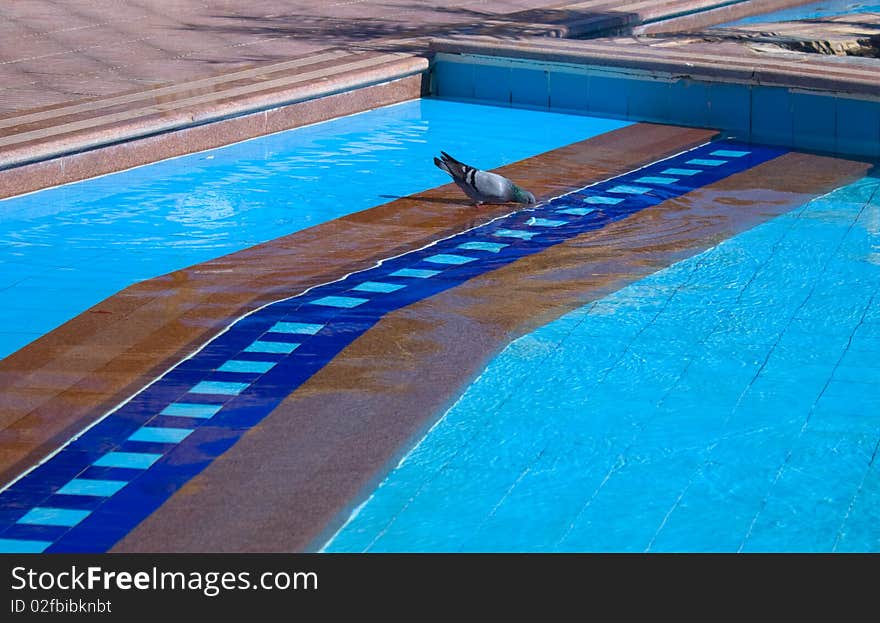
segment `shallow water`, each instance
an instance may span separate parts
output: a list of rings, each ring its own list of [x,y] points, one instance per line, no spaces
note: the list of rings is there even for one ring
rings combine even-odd
[[[623,122],[563,114],[421,99],[98,178],[0,201],[0,358],[5,356],[132,283],[180,269],[450,181],[430,160],[441,149],[483,168],[494,168],[627,125]]]
[[[822,1],[772,12],[743,18],[732,22],[718,25],[718,27],[733,27],[743,25],[759,23],[765,23],[839,16],[862,12],[880,12],[880,5],[874,0],[855,1],[851,0],[824,0]]]
[[[518,339],[497,356],[423,440],[399,464],[326,547],[330,551],[880,551],[880,464],[877,460],[880,427],[880,179],[867,177],[652,275]]]

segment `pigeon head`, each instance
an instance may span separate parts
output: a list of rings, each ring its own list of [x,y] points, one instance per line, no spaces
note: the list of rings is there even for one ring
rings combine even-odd
[[[535,196],[530,192],[524,190],[518,187],[514,187],[513,194],[513,200],[519,203],[528,204],[535,204],[536,200]]]

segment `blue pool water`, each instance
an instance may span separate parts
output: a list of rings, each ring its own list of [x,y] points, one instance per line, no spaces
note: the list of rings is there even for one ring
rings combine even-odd
[[[132,283],[164,274],[410,194],[446,183],[449,178],[432,165],[431,159],[441,149],[484,168],[493,168],[627,125],[623,122],[563,114],[421,99],[78,183],[0,201],[0,359]]]
[[[778,22],[793,20],[812,19],[844,15],[861,12],[880,12],[880,4],[874,0],[824,0],[822,1],[763,14],[744,18],[731,22],[719,25],[719,27],[730,27],[749,24]]]
[[[880,218],[880,179],[869,176],[637,282],[518,339],[502,352],[324,547],[333,551],[880,551]]]

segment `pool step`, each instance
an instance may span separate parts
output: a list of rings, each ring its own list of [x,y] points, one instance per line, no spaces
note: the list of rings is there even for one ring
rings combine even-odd
[[[287,111],[278,108],[422,74],[429,67],[426,59],[400,53],[352,52],[330,50],[292,60],[153,89],[0,118],[0,170],[125,141],[237,118],[238,132],[231,132],[234,141],[336,116],[334,112],[354,112],[327,107],[323,115],[299,113],[297,120]],[[361,110],[391,102],[376,96],[363,98]],[[417,84],[403,99],[409,99],[421,93]],[[392,101],[401,99],[399,94]]]

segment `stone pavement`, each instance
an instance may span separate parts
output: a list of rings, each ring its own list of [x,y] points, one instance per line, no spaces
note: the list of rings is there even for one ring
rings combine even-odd
[[[528,8],[556,5],[553,0],[476,0],[448,3],[444,6],[405,0],[322,2],[270,0],[235,2],[223,0],[73,0],[31,0],[0,5],[0,116],[29,110],[193,80],[253,66],[281,62],[329,48],[357,48],[386,39],[460,30],[465,26]]]
[[[32,0],[0,4],[0,115],[147,88],[238,70],[249,65],[275,63],[329,48],[393,47],[392,41],[497,28],[512,21],[522,25],[571,23],[604,15],[631,16],[630,21],[655,20],[685,10],[729,3],[701,0],[661,0],[653,2],[560,2],[556,0],[461,0],[449,2],[420,2],[416,0],[353,0],[330,2],[311,0],[258,0],[251,2],[224,0]],[[761,3],[767,7],[798,2],[773,0]]]
[[[414,0],[355,0],[332,2],[309,0],[258,0],[250,3],[227,0],[32,0],[0,4],[0,198],[75,180],[419,96],[426,90],[427,81],[416,84],[415,75],[426,76],[429,38],[437,36],[488,35],[499,40],[528,37],[577,37],[630,32],[637,25],[702,27],[745,15],[806,2],[802,0],[657,0],[653,1],[465,0],[437,3]],[[268,114],[220,127],[214,121],[271,111],[339,93],[349,97],[290,111],[273,121]],[[411,81],[360,95],[357,90],[406,79]],[[96,155],[94,150],[126,141],[125,148]],[[184,135],[180,130],[207,124],[212,127]]]

